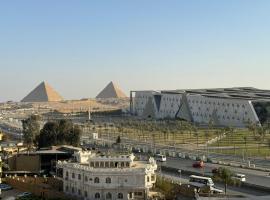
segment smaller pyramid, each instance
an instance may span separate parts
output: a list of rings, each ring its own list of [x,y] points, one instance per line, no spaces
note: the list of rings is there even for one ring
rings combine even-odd
[[[44,82],[43,82],[40,84],[24,98],[20,101],[23,102],[49,102],[62,101],[63,99],[50,85]]]
[[[97,98],[125,98],[127,97],[124,93],[116,84],[111,81],[96,97]]]

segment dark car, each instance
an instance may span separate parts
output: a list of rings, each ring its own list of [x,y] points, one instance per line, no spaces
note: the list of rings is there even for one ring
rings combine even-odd
[[[0,184],[0,189],[3,191],[10,190],[13,188],[9,185],[5,184]]]
[[[196,161],[195,164],[194,162],[192,166],[195,168],[203,168],[204,166],[204,162],[202,161]]]

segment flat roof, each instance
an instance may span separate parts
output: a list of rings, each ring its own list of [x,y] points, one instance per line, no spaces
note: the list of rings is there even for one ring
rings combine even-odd
[[[188,95],[200,95],[205,97],[214,98],[238,99],[243,99],[257,101],[255,100],[270,101],[270,90],[256,89],[258,88],[248,87],[233,87],[231,88],[216,88],[196,89],[189,89],[169,90],[163,90],[155,91],[157,90],[150,91],[157,94],[182,94],[186,93]],[[150,90],[146,91],[144,92],[150,92],[148,91]]]

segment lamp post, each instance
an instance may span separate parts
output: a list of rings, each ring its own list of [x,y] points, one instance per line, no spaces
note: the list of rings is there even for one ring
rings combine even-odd
[[[182,181],[182,179],[181,181],[182,177],[182,170],[180,169],[179,168],[178,172],[180,176],[180,186]]]

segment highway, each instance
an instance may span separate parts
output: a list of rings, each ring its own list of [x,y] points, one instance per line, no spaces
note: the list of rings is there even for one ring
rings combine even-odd
[[[258,191],[252,190],[242,187],[240,187],[228,186],[227,191],[228,194],[235,195],[241,195],[247,197],[265,196],[269,195],[269,193]],[[189,182],[189,176],[185,175],[181,175],[181,179],[179,173],[177,176],[177,174],[165,172],[163,171],[164,172],[159,172],[159,176],[167,178],[179,183],[186,184]],[[215,183],[215,186],[219,189],[224,190],[224,184],[220,183]]]
[[[164,165],[169,167],[178,168],[184,170],[192,171],[203,174],[208,175],[212,175],[212,169],[216,168],[221,167],[221,165],[209,163],[205,163],[205,167],[203,168],[193,168],[192,165],[194,161],[186,159],[176,158],[167,157],[167,161],[161,165]],[[270,177],[268,172],[264,172],[255,170],[239,168],[226,166],[226,168],[228,168],[234,172],[236,173],[245,174],[246,176],[247,181],[245,182],[254,184],[256,183],[259,185],[266,186],[270,186]]]

